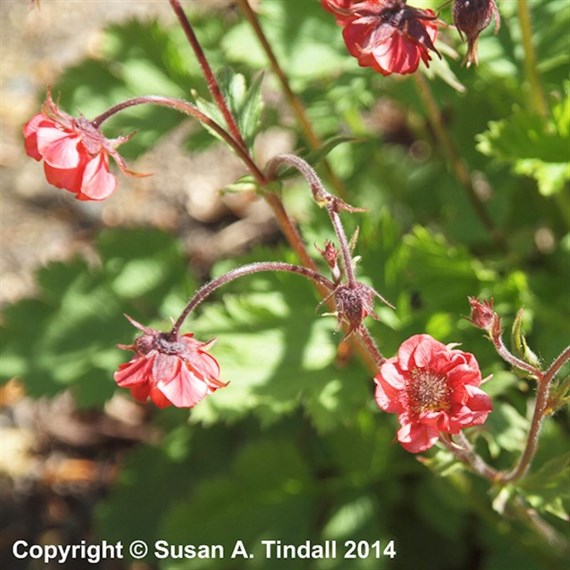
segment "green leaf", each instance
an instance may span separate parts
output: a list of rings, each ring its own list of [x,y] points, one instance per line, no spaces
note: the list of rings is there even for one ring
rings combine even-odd
[[[541,364],[536,354],[529,348],[522,330],[523,324],[523,309],[520,309],[517,313],[512,328],[511,336],[512,344],[515,350],[515,353],[526,362],[539,369],[541,369]]]
[[[370,378],[356,362],[345,368],[335,366],[336,347],[342,333],[335,334],[336,321],[335,317],[320,317],[316,311],[317,301],[310,283],[296,275],[282,274],[258,274],[242,280],[234,286],[234,291],[244,289],[241,294],[225,292],[222,303],[210,302],[192,324],[192,329],[201,337],[218,339],[211,353],[220,361],[223,380],[232,382],[228,387],[213,394],[193,410],[192,419],[206,424],[234,421],[252,412],[265,424],[274,422],[282,415],[291,413],[299,407],[305,410],[313,423],[321,430],[326,431],[343,422],[351,421],[356,411],[366,405],[369,398]]]
[[[570,498],[570,452],[561,456],[550,459],[536,471],[528,475],[517,484],[519,488],[533,507],[542,512],[548,512],[566,521],[570,520],[564,501],[568,506]]]
[[[225,68],[223,72],[217,77],[222,94],[232,114],[236,121],[241,134],[247,146],[251,147],[260,126],[260,118],[263,107],[263,102],[261,98],[261,85],[264,76],[260,73],[255,77],[248,89],[245,77],[239,73],[235,73],[229,68]],[[197,107],[210,118],[222,126],[227,127],[224,115],[214,101],[200,97],[197,93],[193,92]],[[222,140],[219,134],[206,125],[202,125],[215,137]]]
[[[71,388],[76,395],[78,404],[86,406],[101,406],[116,390],[112,375],[118,364],[129,357],[114,347],[119,343],[127,344],[136,332],[124,317],[124,312],[141,321],[159,316],[162,305],[173,295],[184,298],[181,288],[187,288],[186,263],[180,248],[171,236],[155,230],[141,230],[111,230],[101,233],[98,239],[99,264],[93,268],[80,259],[65,263],[50,263],[38,273],[39,299],[21,301],[5,309],[2,334],[4,339],[0,353],[0,369],[4,380],[15,376],[22,380],[28,394],[33,397],[50,396]]]
[[[565,98],[552,108],[551,116],[546,120],[523,109],[517,109],[509,118],[490,122],[487,131],[477,136],[479,151],[488,156],[510,163],[516,173],[530,176],[536,179],[540,192],[546,196],[561,192],[570,178],[569,150],[570,146],[570,109],[569,82],[565,87]]]
[[[257,568],[256,558],[263,558],[263,547],[260,540],[284,537],[292,543],[301,544],[310,536],[316,516],[314,505],[312,477],[308,467],[291,440],[265,437],[256,439],[239,450],[224,473],[202,480],[189,495],[176,506],[168,511],[161,526],[159,536],[172,544],[186,544],[190,535],[194,544],[210,543],[215,536],[215,544],[221,544],[226,551],[224,568]],[[248,551],[256,555],[252,561],[239,557],[233,561],[230,556],[236,539],[242,540]],[[307,561],[290,561],[289,568],[302,569]],[[202,566],[206,568],[216,568],[216,561],[212,560]],[[186,566],[170,562],[169,568],[183,568]]]

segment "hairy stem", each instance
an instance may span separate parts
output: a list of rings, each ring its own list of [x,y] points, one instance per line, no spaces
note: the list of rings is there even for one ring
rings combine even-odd
[[[312,149],[317,149],[322,146],[322,142],[314,130],[301,101],[297,95],[293,92],[286,74],[280,65],[270,44],[259,22],[256,14],[249,4],[248,0],[237,0],[241,11],[251,26],[267,57],[273,71],[280,83],[286,98],[290,106],[293,110],[309,144]],[[324,159],[323,164],[328,178],[341,198],[346,196],[347,192],[343,183],[334,173],[329,162]]]
[[[517,464],[511,471],[500,474],[499,478],[502,483],[506,483],[516,481],[525,475],[528,470],[536,452],[538,444],[538,439],[543,420],[546,414],[548,407],[549,392],[552,381],[556,374],[561,368],[570,358],[570,347],[567,347],[554,361],[545,373],[542,373],[538,379],[535,405],[530,428],[525,448]]]
[[[257,262],[239,267],[203,285],[193,296],[173,326],[170,334],[177,335],[185,320],[191,311],[204,301],[215,291],[222,286],[241,277],[261,272],[276,271],[294,273],[305,277],[313,281],[323,288],[329,291],[334,290],[335,286],[331,281],[317,272],[305,267],[281,262]]]
[[[503,251],[507,251],[508,247],[505,238],[496,226],[485,205],[479,197],[473,186],[470,173],[465,162],[460,156],[441,118],[441,114],[427,82],[422,74],[416,73],[414,77],[417,89],[426,109],[437,139],[441,145],[444,153],[455,175],[465,190],[472,207],[481,222],[497,246]]]
[[[115,114],[127,108],[144,104],[151,104],[166,107],[186,114],[196,119],[216,132],[236,153],[260,183],[265,183],[265,177],[252,159],[247,151],[227,130],[212,119],[203,113],[196,107],[188,101],[160,96],[147,95],[130,99],[115,105],[91,121],[94,127],[98,127],[106,120]]]
[[[501,335],[498,331],[491,331],[490,336],[496,350],[500,357],[512,366],[528,373],[536,379],[543,379],[543,372],[538,368],[513,355],[505,346]]]
[[[216,78],[197,38],[190,22],[187,17],[178,0],[168,0],[173,9],[194,52],[197,60],[201,68],[211,94],[223,115],[230,132],[239,145],[246,150],[246,146],[236,121],[222,93],[218,82]]]
[[[554,378],[559,371],[570,359],[570,346],[567,346],[562,352],[553,362],[544,374],[545,380],[550,381]]]
[[[345,231],[339,216],[339,209],[356,210],[347,205],[340,199],[328,192],[325,188],[316,172],[306,161],[295,155],[283,153],[275,156],[266,164],[266,174],[269,179],[273,179],[277,177],[278,168],[283,165],[290,166],[299,171],[304,177],[309,184],[315,202],[320,205],[326,205],[327,210],[340,245],[345,273],[350,287],[354,287],[356,283],[350,250]]]

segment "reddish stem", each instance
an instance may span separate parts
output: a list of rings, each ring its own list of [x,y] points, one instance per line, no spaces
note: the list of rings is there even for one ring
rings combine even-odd
[[[257,273],[271,271],[277,271],[293,273],[301,275],[310,279],[326,290],[331,291],[335,288],[334,283],[317,272],[305,267],[290,264],[281,262],[257,262],[239,267],[203,285],[193,296],[173,326],[171,334],[176,335],[190,312],[200,304],[216,290],[222,286],[241,277]]]
[[[230,132],[236,141],[241,145],[244,150],[247,148],[243,139],[236,121],[220,89],[219,84],[196,36],[190,22],[187,17],[178,0],[169,0],[169,1],[194,52],[206,80],[210,92],[217,104],[224,117]]]
[[[179,111],[195,118],[205,125],[209,127],[219,135],[238,155],[250,171],[256,178],[260,184],[266,183],[265,177],[253,160],[245,148],[229,133],[220,125],[202,112],[192,104],[184,100],[159,96],[149,95],[130,99],[115,105],[91,121],[92,125],[98,128],[102,123],[113,115],[127,108],[138,105],[145,104],[152,104],[165,107]]]

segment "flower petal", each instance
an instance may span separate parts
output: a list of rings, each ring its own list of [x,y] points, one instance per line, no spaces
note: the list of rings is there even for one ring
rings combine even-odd
[[[96,201],[106,199],[116,188],[117,184],[117,180],[115,176],[109,172],[109,167],[108,156],[103,153],[99,153],[86,164],[82,179],[81,187],[77,197],[82,200],[92,200]]]
[[[55,187],[65,189],[77,194],[81,188],[82,174],[82,170],[77,168],[71,169],[61,169],[50,166],[47,162],[44,162],[44,170],[47,181]]]
[[[41,113],[36,115],[24,125],[23,132],[25,139],[25,146],[26,154],[36,160],[41,160],[42,157],[38,149],[37,136],[37,129],[39,124],[46,118]]]
[[[39,125],[37,131],[37,147],[45,162],[56,168],[63,169],[69,169],[78,167],[81,160],[81,154],[78,147],[81,142],[81,138],[74,133],[64,131],[55,127],[53,122],[49,121],[42,121]]]
[[[124,387],[130,387],[139,384],[145,384],[150,381],[152,372],[153,358],[135,357],[129,362],[120,364],[118,369],[114,374],[114,379],[119,386]]]
[[[397,431],[397,439],[404,449],[412,453],[420,453],[432,447],[437,441],[439,437],[438,431],[425,425],[419,424],[406,423]]]
[[[209,393],[213,391],[206,383],[194,375],[186,366],[182,365],[178,373],[171,381],[167,383],[159,381],[156,386],[169,401],[176,407],[186,407],[190,408],[199,402]]]

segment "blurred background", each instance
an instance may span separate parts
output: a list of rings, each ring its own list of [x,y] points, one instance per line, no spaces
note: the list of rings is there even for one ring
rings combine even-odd
[[[294,276],[259,275],[234,283],[207,303],[186,325],[201,339],[218,338],[213,351],[231,385],[192,410],[160,409],[136,403],[113,383],[112,372],[129,357],[114,346],[131,342],[135,333],[122,314],[164,330],[200,283],[239,264],[262,259],[295,261],[266,203],[249,190],[229,186],[246,172],[236,157],[196,124],[165,109],[135,108],[104,124],[108,137],[138,131],[121,150],[131,169],[154,174],[143,179],[119,175],[119,189],[104,203],[83,203],[44,182],[42,166],[24,155],[21,126],[38,111],[49,86],[64,111],[92,118],[118,101],[144,93],[207,99],[207,89],[167,1],[42,1],[39,11],[22,0],[1,0],[2,106],[0,301],[3,306],[0,404],[1,440],[0,566],[11,570],[43,568],[41,562],[14,559],[10,548],[17,539],[40,545],[167,540],[173,544],[246,544],[256,556],[251,560],[106,560],[94,565],[74,559],[66,567],[142,570],[199,568],[374,569],[387,567],[448,570],[557,569],[567,567],[566,553],[551,544],[494,489],[455,465],[441,449],[418,459],[395,444],[396,421],[376,409],[370,375],[353,354],[339,356],[335,318],[319,317],[317,293]],[[467,295],[493,296],[508,326],[523,305],[528,342],[547,364],[568,344],[568,176],[563,166],[568,157],[568,29],[570,10],[566,1],[530,2],[541,80],[550,107],[546,118],[530,108],[515,2],[502,2],[502,31],[481,36],[479,68],[467,70],[459,64],[465,49],[452,29],[442,33],[443,62],[434,61],[426,76],[458,154],[470,168],[473,187],[503,239],[495,240],[471,206],[430,124],[417,86],[411,78],[384,78],[359,67],[346,53],[339,29],[317,1],[265,0],[255,4],[268,38],[321,139],[333,140],[328,158],[351,204],[369,209],[345,220],[350,231],[359,227],[360,278],[376,287],[397,309],[379,308],[380,322],[369,325],[383,352],[390,357],[408,336],[425,331],[443,342],[457,342],[478,358],[496,407],[477,440],[481,453],[496,467],[509,468],[524,446],[532,383],[503,366],[482,334],[467,323]],[[253,151],[260,165],[279,152],[309,153],[309,146],[252,33],[232,1],[184,2],[215,71],[222,76],[230,66],[248,89],[260,75],[263,104]],[[539,511],[552,531],[567,536],[567,411],[546,422],[532,480],[513,492]],[[306,541],[395,541],[396,555],[356,559],[264,561],[261,539],[300,544]],[[304,182],[292,177],[282,194],[285,204],[299,222],[312,255],[333,234],[325,214],[314,206]],[[339,134],[358,141],[339,144]]]

